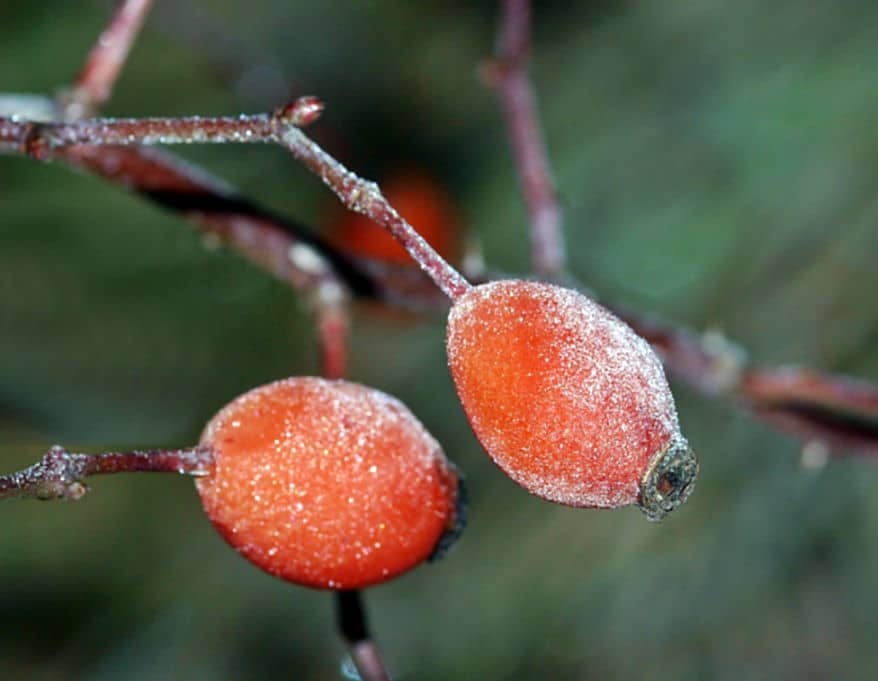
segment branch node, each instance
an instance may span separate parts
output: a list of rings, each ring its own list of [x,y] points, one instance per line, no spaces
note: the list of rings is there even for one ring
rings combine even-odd
[[[305,127],[318,120],[325,108],[325,104],[318,97],[309,95],[310,96],[303,96],[288,104],[275,112],[274,118],[280,125],[292,125],[296,127]]]
[[[89,457],[81,454],[72,454],[60,445],[53,445],[43,457],[40,462],[26,471],[31,474],[33,483],[33,497],[42,500],[64,499],[74,501],[81,499],[89,489],[81,480],[87,473],[87,466]]]

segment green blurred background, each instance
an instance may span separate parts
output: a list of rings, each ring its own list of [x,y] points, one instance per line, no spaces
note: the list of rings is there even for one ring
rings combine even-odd
[[[533,71],[566,222],[572,271],[607,300],[622,302],[698,328],[719,328],[745,345],[758,363],[797,363],[878,380],[878,237],[878,4],[829,0],[630,2],[537,3]],[[878,467],[860,458],[842,458],[815,472],[800,466],[800,445],[728,405],[674,386],[684,430],[701,456],[702,476],[690,503],[660,526],[650,525],[637,510],[589,513],[531,499],[497,471],[471,436],[445,369],[442,315],[405,321],[363,307],[355,319],[351,377],[397,395],[409,404],[468,475],[473,499],[469,529],[450,557],[367,593],[375,632],[398,679],[778,679],[878,679]],[[229,253],[209,251],[189,225],[101,181],[21,159],[0,157],[0,467],[11,472],[34,461],[54,442],[84,451],[190,444],[214,410],[248,388],[282,376],[317,372],[311,321],[291,290]],[[315,134],[354,168],[371,177],[414,162],[445,184],[493,268],[527,271],[524,212],[496,104],[477,79],[477,63],[493,49],[496,7],[491,2],[223,2],[158,2],[107,112],[114,115],[221,114],[270,109],[292,94],[318,93],[329,107]],[[12,681],[340,679],[343,650],[333,631],[330,596],[274,581],[235,555],[209,527],[187,478],[130,475],[99,479],[82,503],[4,502],[0,519],[0,678]],[[0,91],[48,93],[70,81],[108,15],[109,2],[0,3]],[[180,150],[261,201],[308,224],[319,224],[330,197],[324,188],[277,148],[231,147]]]

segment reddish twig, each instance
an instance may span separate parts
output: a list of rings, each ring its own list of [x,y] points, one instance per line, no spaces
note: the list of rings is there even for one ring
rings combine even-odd
[[[301,293],[309,297],[326,281],[332,287],[346,289],[356,296],[378,300],[390,305],[411,309],[433,308],[443,304],[441,295],[423,274],[413,268],[399,266],[368,258],[350,256],[315,236],[299,224],[277,215],[242,196],[226,184],[201,169],[170,154],[133,146],[93,146],[79,144],[50,150],[44,145],[41,151],[47,160],[60,161],[72,167],[88,171],[124,188],[135,191],[148,200],[176,213],[192,222],[207,235],[240,252],[254,263],[290,284]],[[0,152],[23,153],[26,147],[27,135],[34,122],[22,117],[0,117]],[[325,266],[302,269],[296,265],[300,261],[312,264],[319,262]],[[309,252],[310,257],[291,259],[287,256],[295,248],[298,254]]]
[[[485,65],[483,72],[487,83],[496,91],[503,112],[524,198],[529,216],[531,243],[531,265],[535,273],[545,278],[556,278],[564,273],[566,256],[561,221],[561,212],[555,193],[538,116],[536,100],[528,72],[530,48],[530,19],[531,9],[529,0],[502,0],[502,17],[494,58]]]
[[[448,264],[387,201],[376,184],[360,178],[327,153],[297,127],[293,125],[285,128],[279,140],[300,162],[322,178],[324,182],[338,197],[347,208],[365,215],[388,230],[409,253],[416,262],[451,300],[455,300],[469,290],[470,286],[463,276]]]
[[[208,236],[240,252],[249,259],[293,286],[319,311],[325,300],[337,301],[351,294],[377,299],[389,304],[412,309],[436,306],[437,292],[418,271],[367,258],[350,256],[336,249],[297,224],[274,214],[239,195],[231,188],[202,170],[171,155],[134,147],[91,146],[79,144],[50,151],[36,143],[31,152],[96,174],[116,184],[132,190],[191,221]],[[122,46],[130,46],[148,9],[148,3],[122,3],[83,68],[80,92],[95,92],[101,82],[106,96],[128,53]],[[19,152],[27,148],[27,139],[33,123],[53,120],[59,110],[65,111],[64,119],[73,120],[85,111],[82,107],[71,109],[62,101],[57,105],[48,98],[31,95],[0,95],[0,131],[0,152]]]
[[[57,499],[78,500],[88,491],[83,479],[92,475],[125,472],[169,472],[197,476],[207,474],[213,461],[213,454],[208,448],[196,447],[174,450],[137,451],[94,455],[71,453],[57,444],[49,450],[40,461],[25,469],[8,475],[0,475],[0,499],[26,497],[44,500]]]
[[[734,390],[738,384],[746,361],[746,354],[743,349],[716,333],[700,334],[692,330],[665,322],[647,318],[640,313],[618,306],[607,306],[651,344],[660,356],[666,369],[676,377],[706,396],[714,396],[728,394]]]
[[[317,312],[317,325],[319,342],[322,354],[322,376],[333,379],[341,378],[346,375],[348,338],[350,323],[347,307],[342,304],[337,305],[328,302]]]
[[[75,134],[89,124],[42,128],[38,122],[19,123],[13,118],[0,120],[0,149],[22,150],[40,159],[58,158],[136,190],[155,201],[183,213],[208,233],[219,237],[306,294],[316,310],[318,334],[323,357],[323,375],[337,379],[345,374],[349,322],[346,304],[349,281],[360,291],[371,287],[371,283],[336,256],[334,264],[310,242],[299,227],[276,218],[239,197],[228,187],[199,171],[166,155],[131,147],[91,146],[73,143],[53,144],[52,132]],[[206,473],[213,460],[211,452],[203,448],[172,451],[114,453],[98,455],[73,454],[56,445],[37,464],[8,476],[0,476],[0,498],[26,496],[44,499],[79,499],[88,491],[82,480],[92,474],[126,471],[174,471],[196,475]],[[113,19],[89,57],[75,88],[54,107],[47,104],[38,110],[33,104],[42,98],[3,98],[2,103],[10,105],[0,115],[39,114],[37,120],[50,120],[56,110],[69,122],[97,109],[107,98],[151,3],[147,0],[131,0],[120,3]],[[369,634],[359,593],[339,594],[340,630],[362,679],[366,681],[390,680],[377,646]],[[315,99],[302,100],[295,109],[285,111],[291,124],[304,125],[318,117],[323,105]],[[192,131],[196,136],[205,130],[196,121]],[[250,135],[255,121],[250,120],[242,135]],[[49,150],[54,146],[61,147],[56,154]],[[346,282],[338,272],[349,274]]]
[[[436,291],[425,279],[409,270],[366,258],[350,257],[314,236],[297,224],[277,216],[238,195],[228,186],[199,169],[172,156],[131,147],[90,147],[86,145],[65,146],[50,153],[37,142],[30,151],[90,172],[130,189],[192,221],[208,235],[237,250],[263,268],[289,283],[318,308],[326,298],[334,300],[349,294],[375,298],[394,305],[412,308],[431,306],[436,300]],[[0,95],[0,131],[0,151],[15,152],[28,147],[27,140],[32,123],[52,121],[60,110],[65,120],[75,120],[94,109],[107,98],[151,3],[134,0],[120,3],[112,19],[88,58],[76,87],[77,97],[62,96],[57,104],[47,98],[33,95]],[[307,262],[310,267],[304,271],[296,262]]]
[[[127,59],[134,42],[152,5],[152,0],[120,0],[108,26],[101,34],[80,72],[72,90],[62,98],[63,119],[73,120],[94,114],[109,99],[114,85]]]
[[[39,123],[8,121],[0,128],[0,143],[18,146],[20,151],[39,160],[47,160],[53,150],[80,144],[110,146],[198,143],[270,142],[279,140],[276,118],[268,113],[244,116],[209,118],[204,117],[121,119],[97,119],[80,121]]]
[[[206,143],[277,143],[285,147],[301,162],[321,178],[348,208],[366,215],[389,230],[450,299],[455,299],[469,289],[469,283],[439,256],[435,251],[385,199],[376,184],[360,178],[327,153],[301,131],[300,127],[311,123],[322,111],[322,104],[316,97],[304,97],[272,114],[243,115],[236,117],[206,117],[119,119],[99,119],[87,121],[38,123],[0,118],[0,148],[25,154],[43,160],[49,159],[61,149],[82,145],[99,146]]]
[[[868,455],[878,456],[878,388],[873,384],[846,376],[821,373],[808,369],[789,367],[781,368],[754,368],[744,372],[736,393],[743,403],[761,418],[795,435],[820,441],[835,451],[855,450]]]
[[[161,120],[152,128],[136,120],[128,131],[124,121],[108,131],[92,129],[88,123],[18,125],[15,120],[0,121],[0,139],[37,158],[49,159],[57,148],[68,162],[86,167],[118,182],[131,182],[140,191],[167,204],[170,197],[179,206],[180,196],[211,198],[228,210],[235,201],[228,189],[166,156],[112,146],[99,148],[79,144],[103,133],[102,142],[129,144],[131,134],[154,135],[143,143],[167,141],[165,135],[191,135],[198,142],[203,135],[211,137],[213,129],[197,118],[163,127]],[[345,374],[349,320],[346,306],[347,288],[319,252],[261,215],[234,220],[227,210],[206,218],[204,212],[189,204],[190,217],[214,234],[218,233],[257,262],[309,294],[316,311],[318,334],[323,357],[323,374],[337,379]],[[191,450],[117,453],[94,456],[70,453],[60,447],[53,447],[41,461],[25,470],[0,479],[0,496],[79,499],[88,491],[81,479],[95,473],[168,470],[202,475],[212,460],[209,450],[197,448]],[[129,39],[136,31],[130,13],[138,3],[124,4],[88,62],[79,86],[75,89],[66,110],[66,119],[78,118],[80,110],[95,109],[107,97],[130,44],[122,40],[125,26],[130,29]],[[356,667],[364,681],[389,681],[378,647],[368,632],[364,610],[357,591],[338,594],[340,630]],[[268,139],[277,122],[274,116],[257,116],[245,121],[224,120],[218,125],[216,141],[229,141],[259,133]],[[297,107],[285,109],[285,125],[304,125],[318,117],[323,105],[314,98],[299,101]],[[145,14],[150,3],[139,3]]]

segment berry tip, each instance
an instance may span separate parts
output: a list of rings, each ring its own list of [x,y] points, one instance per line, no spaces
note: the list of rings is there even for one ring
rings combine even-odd
[[[322,113],[325,107],[324,103],[317,96],[302,96],[280,109],[276,114],[277,119],[285,123],[298,127],[304,127],[316,121]]]
[[[669,513],[680,507],[688,498],[692,492],[699,469],[699,465],[694,452],[683,437],[678,434],[672,438],[666,447],[657,454],[647,471],[641,484],[641,490],[638,502],[641,509],[650,521],[659,522]]]

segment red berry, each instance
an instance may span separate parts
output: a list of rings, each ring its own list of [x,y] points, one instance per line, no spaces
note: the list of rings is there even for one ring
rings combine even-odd
[[[282,579],[311,587],[334,589],[357,589],[393,578],[430,557],[457,522],[458,477],[436,441],[402,403],[380,391],[352,383],[314,378],[290,378],[259,387],[233,400],[208,423],[200,442],[213,450],[215,462],[212,473],[196,482],[206,513],[222,536],[253,564]]]
[[[612,508],[639,503],[650,519],[658,519],[681,504],[692,490],[698,465],[679,429],[674,403],[659,361],[647,343],[617,318],[581,293],[543,283],[509,280],[474,287],[456,300],[449,316],[447,342],[450,368],[461,402],[479,441],[498,466],[523,488],[548,500],[572,506]]]

